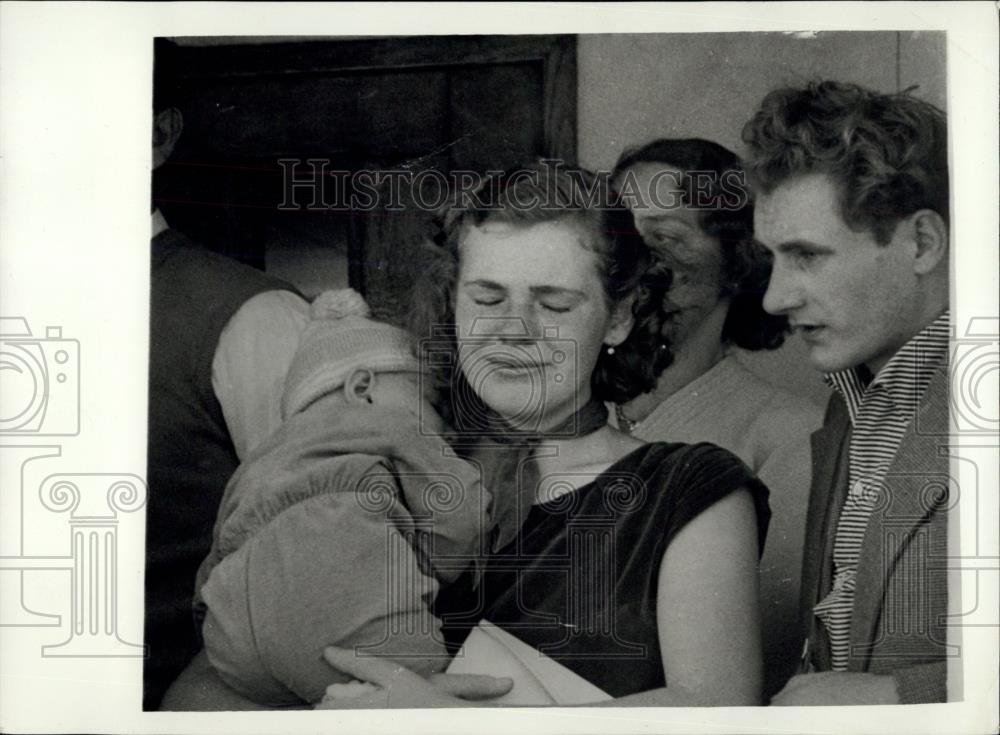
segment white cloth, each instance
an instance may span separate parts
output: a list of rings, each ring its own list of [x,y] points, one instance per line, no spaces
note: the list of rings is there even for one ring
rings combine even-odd
[[[298,347],[300,336],[309,320],[309,304],[291,291],[275,291],[262,292],[247,300],[228,321],[220,336],[212,363],[212,384],[238,457],[241,461],[281,424],[281,397],[289,367]],[[156,236],[170,227],[159,209],[152,212],[152,237]]]
[[[281,399],[288,370],[298,347],[300,337],[309,319],[309,304],[291,291],[268,291],[256,295],[247,301],[229,321],[221,334],[212,365],[212,386],[218,399],[238,457],[241,461],[281,424]]]

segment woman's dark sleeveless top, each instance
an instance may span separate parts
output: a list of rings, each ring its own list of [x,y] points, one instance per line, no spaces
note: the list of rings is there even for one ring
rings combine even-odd
[[[616,697],[666,685],[657,631],[656,604],[658,574],[663,554],[676,534],[694,517],[731,492],[743,487],[751,492],[756,509],[759,546],[762,550],[768,521],[767,490],[741,461],[725,450],[710,444],[693,445],[654,443],[637,448],[587,485],[532,508],[517,540],[489,557],[477,588],[470,572],[440,593],[436,606],[451,648],[455,651],[478,620],[484,617]]]

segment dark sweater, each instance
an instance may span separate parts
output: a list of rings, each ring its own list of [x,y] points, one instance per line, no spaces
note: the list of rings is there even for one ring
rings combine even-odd
[[[247,300],[261,292],[295,288],[245,265],[207,250],[169,229],[153,239],[151,247],[151,285],[147,479],[148,485],[145,596],[145,642],[148,648],[144,669],[144,709],[155,709],[167,687],[199,649],[191,609],[196,570],[209,549],[216,512],[225,486],[239,462],[211,381],[212,365],[219,338],[229,320]]]

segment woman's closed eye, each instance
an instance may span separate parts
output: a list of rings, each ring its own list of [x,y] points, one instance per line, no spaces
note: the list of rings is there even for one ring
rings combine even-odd
[[[588,297],[582,292],[577,290],[558,287],[541,287],[536,289],[534,295],[535,303],[544,311],[556,314],[564,314],[572,311],[578,306],[586,302]]]
[[[568,303],[545,301],[539,302],[544,310],[555,313],[567,313],[573,308],[573,304]]]
[[[505,290],[497,287],[493,284],[487,284],[473,283],[464,289],[465,294],[475,305],[483,307],[492,307],[500,305],[506,299],[507,295]]]
[[[471,298],[476,305],[488,307],[496,306],[502,303],[504,297],[498,296],[479,296]]]

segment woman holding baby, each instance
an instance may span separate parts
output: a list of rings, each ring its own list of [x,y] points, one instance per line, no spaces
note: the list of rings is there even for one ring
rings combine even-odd
[[[448,215],[439,247],[418,295],[417,335],[428,335],[431,324],[454,326],[453,361],[441,360],[439,407],[456,430],[473,438],[485,429],[531,443],[534,471],[520,477],[524,521],[517,539],[492,553],[474,595],[451,605],[454,613],[473,622],[481,616],[546,653],[613,696],[614,706],[748,705],[760,703],[761,668],[756,569],[768,516],[764,489],[735,457],[712,445],[645,444],[607,425],[604,402],[624,403],[655,385],[661,326],[647,305],[663,297],[652,282],[641,295],[638,286],[651,258],[627,211],[616,207],[599,187],[599,206],[586,206],[587,192],[598,183],[586,173],[541,167],[480,193],[481,207],[456,209]],[[389,662],[356,658],[351,651],[330,649],[328,662],[380,687],[356,700],[334,700],[333,706],[403,706],[468,704]]]
[[[539,166],[491,181],[478,193],[472,205],[451,210],[416,295],[413,331],[437,380],[436,409],[454,431],[455,451],[472,456],[488,441],[517,456],[496,507],[514,515],[521,529],[513,539],[486,533],[485,558],[438,598],[436,610],[457,647],[467,629],[483,618],[546,654],[611,695],[610,706],[699,706],[760,704],[762,679],[756,566],[768,523],[767,490],[735,456],[713,445],[644,443],[607,424],[607,403],[623,404],[654,387],[664,360],[658,305],[668,284],[646,276],[652,259],[627,210],[616,204],[600,182],[584,171]],[[334,688],[321,707],[487,706],[511,686],[504,679],[442,674],[424,677],[391,660],[357,656],[351,648],[328,648],[323,653],[329,666],[364,683],[342,698]],[[207,671],[196,687],[217,689],[217,708],[237,708],[232,696]]]

